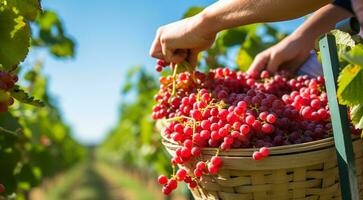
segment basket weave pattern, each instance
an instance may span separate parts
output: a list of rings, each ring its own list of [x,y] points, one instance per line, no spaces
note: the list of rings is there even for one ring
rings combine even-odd
[[[320,200],[341,199],[338,169],[334,144],[332,138],[296,145],[290,145],[270,148],[271,155],[263,160],[256,161],[251,158],[252,152],[256,149],[233,149],[219,154],[223,160],[223,166],[217,175],[204,175],[198,187],[192,190],[193,196],[198,200],[205,199],[212,200],[216,199],[229,200],[281,200],[288,199],[311,200]],[[359,180],[361,199],[363,199],[363,140],[355,140],[353,143],[356,161],[356,173]],[[170,154],[173,156],[178,145],[169,140],[164,138],[163,143]],[[202,152],[201,160],[206,160],[215,154],[215,149],[205,148]]]

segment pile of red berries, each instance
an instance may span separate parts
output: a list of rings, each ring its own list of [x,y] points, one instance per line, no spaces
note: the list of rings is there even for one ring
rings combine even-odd
[[[329,108],[327,104],[327,97],[324,86],[324,81],[322,77],[312,78],[305,76],[290,78],[282,73],[271,76],[267,71],[263,71],[259,76],[254,76],[238,71],[233,71],[227,68],[219,68],[206,73],[197,71],[191,72],[184,72],[170,76],[160,78],[160,90],[155,96],[156,104],[153,108],[152,116],[154,120],[164,119],[167,125],[162,130],[162,135],[180,145],[171,161],[173,167],[179,166],[180,170],[169,179],[165,176],[159,176],[159,183],[164,185],[163,191],[166,195],[176,188],[178,181],[186,181],[192,189],[204,174],[216,174],[223,164],[221,159],[218,155],[220,151],[227,151],[232,148],[260,148],[252,156],[254,160],[259,160],[268,156],[270,147],[308,142],[330,137],[332,134]],[[216,155],[209,160],[202,160],[200,156],[203,147],[216,148]]]

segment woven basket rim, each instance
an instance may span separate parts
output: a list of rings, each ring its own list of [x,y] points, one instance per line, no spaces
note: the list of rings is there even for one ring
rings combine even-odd
[[[298,144],[283,145],[281,146],[269,147],[270,155],[277,155],[290,154],[294,153],[311,151],[330,147],[334,145],[334,139],[331,135],[331,137],[326,138],[309,142]],[[221,151],[218,155],[229,156],[251,156],[254,152],[260,148],[233,148],[226,151]],[[162,144],[168,148],[172,149],[176,149],[182,146],[174,141],[168,138],[163,134],[161,132],[161,127],[165,124],[165,120],[158,120],[157,124],[157,128],[160,133],[162,137]],[[203,154],[208,155],[214,155],[217,148],[203,147],[201,149]],[[353,140],[357,139],[358,137],[351,136]]]
[[[273,147],[269,147],[270,153],[270,155],[277,155],[290,154],[300,152],[305,152],[310,151],[332,147],[334,144],[333,137],[329,137],[324,139],[300,144],[295,144],[280,146]],[[233,148],[226,151],[220,151],[219,155],[228,156],[251,156],[255,151],[259,149],[260,148]],[[162,143],[165,147],[172,149],[176,149],[182,146],[170,140],[163,136]],[[208,155],[214,155],[215,153],[217,148],[206,147],[202,147],[204,148],[201,148],[203,154]]]

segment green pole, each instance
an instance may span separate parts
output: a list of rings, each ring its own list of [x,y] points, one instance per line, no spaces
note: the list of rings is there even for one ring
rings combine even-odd
[[[339,105],[336,93],[337,89],[337,80],[339,73],[339,63],[336,46],[335,38],[333,35],[327,34],[320,39],[319,43],[322,61],[325,83],[327,92],[333,130],[338,165],[339,169],[340,185],[343,200],[359,200],[359,195],[358,184],[355,169],[355,158],[352,145],[351,135],[347,113],[347,110],[345,106]]]

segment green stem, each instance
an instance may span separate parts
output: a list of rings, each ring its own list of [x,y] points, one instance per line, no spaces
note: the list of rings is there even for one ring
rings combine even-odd
[[[0,126],[0,131],[1,131],[8,134],[15,136],[20,136],[18,135],[21,130],[22,129],[18,129],[14,131],[9,130]]]
[[[175,95],[176,91],[176,78],[178,66],[178,64],[175,64],[173,74],[172,78],[173,76],[173,87],[171,96],[173,97]]]

